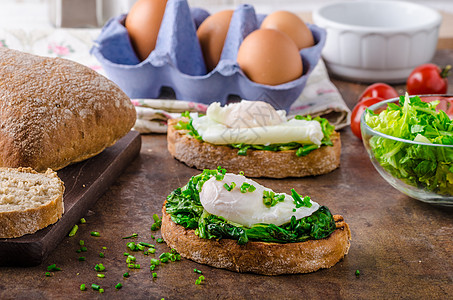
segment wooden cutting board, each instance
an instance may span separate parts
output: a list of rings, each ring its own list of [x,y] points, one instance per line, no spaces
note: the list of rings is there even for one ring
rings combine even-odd
[[[0,266],[31,266],[40,264],[43,260],[61,241],[86,213],[91,206],[100,198],[109,187],[130,163],[140,153],[141,143],[141,138],[139,132],[131,131],[114,145],[108,148],[98,155],[92,158],[70,166],[58,171],[58,175],[65,184],[64,203],[65,212],[59,221],[33,234],[26,235],[20,238],[6,239],[0,239]]]

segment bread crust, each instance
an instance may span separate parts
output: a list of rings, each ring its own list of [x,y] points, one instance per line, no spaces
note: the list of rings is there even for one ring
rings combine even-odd
[[[40,173],[40,175],[50,178],[58,179],[59,187],[59,193],[51,198],[48,201],[37,207],[24,210],[8,211],[0,212],[0,238],[14,238],[22,236],[26,234],[31,234],[56,222],[61,218],[64,211],[63,199],[64,187],[64,183],[59,178],[56,172],[49,169],[44,173]],[[0,168],[0,172],[6,171],[39,174],[31,168],[19,168],[15,169],[11,168]]]
[[[57,170],[68,165],[94,156],[113,144],[130,130],[135,123],[136,115],[135,109],[127,95],[114,83],[91,69],[75,62],[59,58],[47,58],[0,47],[0,167],[31,167],[38,171],[45,171],[48,167]]]
[[[287,243],[283,244],[251,241],[244,245],[239,245],[236,240],[228,239],[213,240],[209,239],[202,239],[195,235],[195,231],[176,224],[171,220],[171,216],[167,212],[164,204],[161,230],[162,236],[168,246],[175,249],[182,257],[218,268],[223,268],[238,272],[248,272],[266,275],[275,275],[313,272],[322,268],[330,268],[342,259],[348,252],[350,245],[351,233],[348,225],[340,215],[334,215],[336,230],[327,238],[296,243]]]
[[[276,151],[254,150],[248,150],[246,156],[237,155],[238,150],[228,146],[211,144],[206,142],[200,141],[187,134],[185,130],[177,130],[173,127],[182,119],[172,119],[168,121],[167,144],[168,150],[172,156],[191,167],[194,167],[200,170],[207,169],[214,169],[221,166],[230,172],[235,173],[244,172],[247,177],[267,177],[274,178],[297,177],[326,174],[338,168],[340,164],[341,148],[341,141],[339,132],[334,132],[331,138],[334,146],[322,146],[318,149],[311,152],[308,155],[299,157],[295,154],[297,150]]]

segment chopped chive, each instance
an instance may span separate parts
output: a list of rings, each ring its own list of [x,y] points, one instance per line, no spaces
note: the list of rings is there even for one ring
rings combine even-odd
[[[136,269],[140,269],[141,268],[140,264],[134,264],[134,268]]]
[[[124,256],[128,256],[131,255],[127,252],[124,252],[123,254]]]
[[[108,248],[104,246],[104,247],[101,248],[104,250],[106,250]]]
[[[130,276],[128,272],[127,272],[123,274],[123,277],[126,278]]]
[[[157,266],[153,264],[150,266],[150,270],[153,271],[156,267]]]
[[[200,285],[202,282],[203,280],[204,282],[205,278],[203,275],[200,275],[199,277],[195,282],[196,285]]]
[[[148,249],[149,254],[150,253],[153,254],[157,251],[155,250],[157,249],[152,248]]]
[[[97,277],[102,278],[106,277],[105,276],[105,274],[97,274]]]
[[[167,263],[169,259],[166,257],[164,257],[159,260],[163,263]]]
[[[157,278],[157,273],[153,272],[152,275],[153,278]]]
[[[194,271],[196,273],[202,274],[202,271],[195,268]]]
[[[47,267],[48,272],[49,271],[59,271],[62,269],[58,267],[56,267],[56,264],[53,264]]]
[[[86,222],[85,218],[81,218],[80,221],[81,224],[85,224]]]
[[[100,287],[100,286],[96,284],[92,284],[91,286],[93,290],[95,290],[99,291]]]
[[[146,246],[144,246],[140,244],[136,244],[136,248],[141,251],[143,251],[145,247]]]
[[[155,265],[159,265],[160,263],[160,261],[158,259],[152,258],[150,261],[151,264]]]
[[[99,255],[101,258],[104,258],[105,256],[103,252],[100,252]]]
[[[85,284],[81,284],[80,286],[80,290],[83,291],[87,290],[86,289],[86,285]]]
[[[160,229],[162,222],[162,221],[157,214],[153,214],[153,218],[154,222],[151,227],[151,230],[154,231]]]
[[[236,183],[234,182],[232,182],[231,185],[229,185],[226,183],[224,184],[224,188],[228,191],[229,191],[233,190],[236,186]]]
[[[155,238],[152,234],[151,237],[152,239],[156,239]]]
[[[103,272],[105,269],[105,268],[102,263],[97,264],[95,266],[95,270],[99,272]]]
[[[360,275],[360,271],[358,269],[355,271],[355,274],[358,278]]]
[[[77,232],[78,230],[78,225],[74,225],[68,235],[70,237],[74,236]]]
[[[139,242],[139,244],[146,247],[153,248],[155,247],[155,245],[148,243],[143,242]]]
[[[100,235],[100,233],[96,231],[92,231],[90,234],[92,235],[90,236],[99,237]]]
[[[127,242],[127,247],[132,251],[137,251],[136,245],[135,242],[129,242],[128,244]]]
[[[132,262],[132,261],[136,261],[136,257],[132,256],[133,255],[128,255],[128,259]]]
[[[135,268],[135,264],[130,263],[129,265],[128,263],[128,268],[130,269],[134,269]]]
[[[104,293],[104,289],[102,288],[100,288],[99,291],[99,293]]]
[[[76,252],[77,253],[81,253],[83,251],[81,249],[77,249]]]
[[[80,246],[84,246],[85,242],[84,244],[84,240],[80,240],[79,243]]]
[[[80,261],[84,261],[87,259],[84,257],[79,257],[78,260]]]
[[[138,234],[137,233],[133,233],[132,235],[124,237],[121,238],[123,239],[127,239],[134,238],[138,237]]]
[[[158,243],[163,243],[164,242],[162,238],[159,238],[155,241]]]
[[[87,252],[87,247],[83,246],[80,248],[81,252]]]
[[[116,290],[117,289],[121,289],[122,288],[122,284],[121,283],[117,283],[119,284],[115,285]]]
[[[51,277],[52,275],[52,273],[50,272],[45,272],[45,276],[47,277]]]

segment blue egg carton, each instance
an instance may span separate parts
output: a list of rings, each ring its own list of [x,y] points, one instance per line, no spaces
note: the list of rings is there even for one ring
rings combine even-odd
[[[205,18],[209,16],[208,12],[200,8],[190,8],[186,0],[168,0],[156,43],[156,47],[144,61],[140,61],[137,57],[132,46],[128,33],[124,25],[126,14],[110,19],[103,28],[91,51],[101,64],[109,78],[117,84],[131,98],[159,98],[163,88],[172,88],[177,99],[208,104],[219,101],[223,106],[233,97],[250,100],[261,100],[269,103],[277,109],[289,110],[292,103],[298,98],[306,84],[308,77],[320,58],[326,39],[326,31],[316,25],[308,24],[315,41],[315,45],[301,50],[300,54],[302,58],[304,72],[301,77],[293,81],[273,86],[256,83],[247,78],[236,61],[238,50],[241,43],[247,35],[259,27],[265,15],[256,14],[253,6],[246,4],[241,5],[236,8],[233,14],[219,63],[211,72],[207,73],[200,45],[196,33],[197,28]]]

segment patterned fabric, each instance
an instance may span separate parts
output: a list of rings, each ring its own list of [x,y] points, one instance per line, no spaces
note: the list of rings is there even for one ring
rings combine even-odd
[[[66,58],[80,63],[89,67],[105,76],[105,73],[100,64],[90,53],[93,42],[100,33],[101,29],[55,29],[37,29],[33,30],[15,29],[0,29],[0,47],[5,47],[44,56]],[[324,63],[320,61],[310,76],[306,85],[301,95],[290,108],[289,116],[310,114],[314,116],[321,116],[326,118],[339,129],[349,125],[349,119],[350,111],[336,88],[330,80]],[[166,133],[166,120],[180,115],[185,110],[201,112],[206,111],[206,105],[198,103],[167,99],[132,99],[137,109],[137,122],[134,129],[142,133]]]

